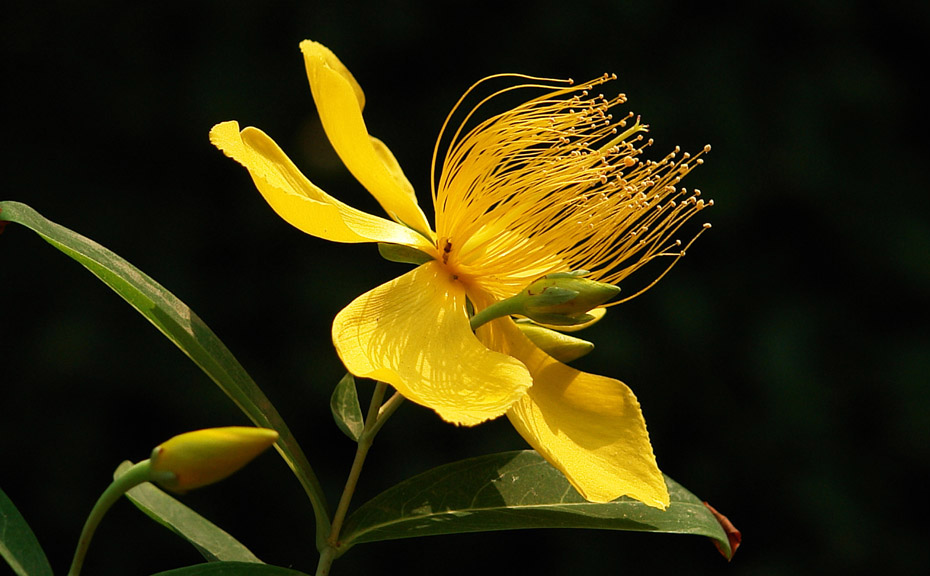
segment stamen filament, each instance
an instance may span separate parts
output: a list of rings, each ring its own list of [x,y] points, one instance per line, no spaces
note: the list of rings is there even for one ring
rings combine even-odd
[[[616,77],[606,75],[574,87],[565,81],[517,75],[496,75],[475,83],[460,99],[444,123],[434,150],[432,192],[436,214],[437,252],[456,277],[500,300],[516,294],[531,280],[553,272],[582,268],[590,270],[592,280],[616,284],[658,256],[674,256],[672,266],[682,255],[675,249],[682,244],[671,239],[689,218],[712,203],[701,200],[699,192],[677,187],[683,177],[700,163],[709,146],[694,156],[675,149],[659,162],[639,159],[652,142],[641,135],[649,129],[631,112],[614,121],[611,109],[627,102],[624,94],[608,98],[589,90]],[[440,141],[467,97],[486,81],[506,77],[524,79],[530,82],[502,88],[483,98],[469,110],[449,141],[438,179],[435,174]],[[468,128],[470,121],[494,99],[519,89],[547,90],[542,94]]]

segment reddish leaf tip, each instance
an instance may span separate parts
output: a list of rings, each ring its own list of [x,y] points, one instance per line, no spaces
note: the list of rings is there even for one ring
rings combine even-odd
[[[730,545],[730,550],[729,555],[719,542],[713,541],[719,552],[729,561],[732,559],[740,545],[741,541],[741,533],[728,518],[719,512],[706,501],[703,503],[708,509],[719,523],[723,529],[726,535]]]

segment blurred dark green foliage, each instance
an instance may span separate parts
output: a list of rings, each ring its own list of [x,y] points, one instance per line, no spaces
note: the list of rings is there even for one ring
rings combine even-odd
[[[392,148],[427,206],[429,158],[440,124],[462,91],[481,76],[507,71],[580,79],[615,71],[633,109],[652,125],[656,157],[678,144],[687,151],[713,144],[706,163],[685,181],[717,202],[703,217],[714,226],[657,288],[617,309],[588,334],[598,347],[579,367],[620,378],[632,386],[642,401],[661,468],[729,516],[744,533],[744,546],[728,567],[707,542],[689,538],[617,533],[543,531],[458,536],[361,546],[337,562],[336,573],[661,573],[816,574],[919,573],[930,566],[927,526],[916,511],[930,460],[930,332],[924,319],[930,285],[930,197],[925,180],[928,125],[920,64],[928,52],[930,6],[920,2],[698,3],[541,2],[496,6],[418,2],[195,2],[166,5],[104,1],[31,3],[17,0],[4,7],[4,199],[19,200],[122,255],[177,294],[215,330],[279,407],[335,501],[351,461],[352,447],[330,420],[327,396],[343,374],[328,337],[331,319],[351,298],[406,269],[379,259],[375,246],[335,246],[296,232],[270,211],[241,168],[209,146],[209,127],[229,118],[260,127],[277,140],[315,183],[356,207],[378,209],[335,158],[317,121],[297,45],[305,37],[325,43],[343,59],[366,90],[368,128]],[[120,460],[144,458],[153,445],[184,430],[246,421],[186,358],[89,274],[26,230],[10,225],[0,237],[0,483],[32,525],[60,572],[68,562],[84,516]],[[184,500],[250,545],[263,560],[311,571],[315,563],[309,506],[280,460],[269,454],[233,479]],[[524,446],[504,419],[471,430],[449,426],[424,409],[408,404],[379,436],[360,486],[359,503],[402,478],[450,460]],[[103,523],[87,562],[88,574],[145,574],[199,560],[195,553],[126,504]]]

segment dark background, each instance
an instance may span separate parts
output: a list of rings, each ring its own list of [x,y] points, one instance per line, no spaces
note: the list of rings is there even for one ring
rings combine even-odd
[[[366,89],[368,128],[390,145],[427,206],[429,158],[439,125],[463,89],[482,76],[506,71],[582,79],[614,71],[634,110],[651,123],[655,157],[679,144],[687,151],[713,144],[707,163],[687,178],[717,204],[700,216],[714,225],[658,287],[617,309],[589,335],[599,346],[579,367],[621,378],[638,392],[662,469],[728,515],[744,533],[744,546],[729,566],[703,538],[586,531],[533,531],[464,535],[359,546],[335,564],[336,574],[624,573],[679,574],[920,573],[930,565],[922,498],[930,455],[930,334],[924,319],[930,276],[925,95],[917,87],[926,74],[930,4],[923,2],[738,3],[545,1],[496,6],[387,0],[369,5],[359,2],[17,2],[4,5],[2,44],[4,165],[3,199],[16,200],[116,251],[174,292],[214,329],[273,400],[302,443],[334,503],[349,467],[353,446],[331,423],[327,397],[342,373],[328,337],[332,317],[352,298],[406,269],[380,260],[372,246],[332,245],[292,229],[269,210],[243,169],[210,146],[206,135],[213,123],[233,119],[269,132],[316,183],[356,207],[377,209],[340,164],[320,131],[297,43],[315,39],[335,50]],[[0,240],[0,483],[35,529],[58,573],[64,573],[85,515],[121,459],[144,459],[152,446],[180,431],[247,421],[195,366],[88,272],[25,229],[11,224]],[[267,561],[312,572],[316,563],[310,507],[280,459],[269,453],[229,481],[184,498]],[[504,419],[472,429],[448,427],[429,411],[407,403],[381,433],[361,481],[357,503],[406,477],[444,462],[525,445]],[[145,574],[198,562],[196,552],[122,502],[103,523],[88,558],[86,574]]]

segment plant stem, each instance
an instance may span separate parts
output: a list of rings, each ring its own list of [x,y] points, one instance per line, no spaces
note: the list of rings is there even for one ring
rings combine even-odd
[[[395,393],[389,400],[382,405],[382,401],[387,389],[387,384],[377,381],[365,420],[364,428],[358,440],[355,457],[341,497],[334,515],[329,536],[321,554],[317,569],[316,576],[325,576],[329,574],[330,566],[338,554],[340,533],[368,452],[376,435],[390,415],[394,413],[399,405],[403,402],[403,398],[399,393]]]
[[[372,437],[376,434],[387,420],[404,401],[404,397],[399,392],[395,392],[388,401],[387,401],[380,407],[377,419],[370,433]]]
[[[327,545],[322,550],[316,573],[316,576],[328,576],[331,565],[335,558],[336,553],[336,549],[331,546]]]
[[[365,459],[373,441],[374,437],[371,433],[378,419],[378,413],[387,385],[379,381],[375,387],[363,430],[358,442],[355,457],[345,486],[342,495],[335,512],[328,542],[331,547],[337,546],[339,534],[351,500],[355,490]]]
[[[148,459],[134,465],[113,481],[98,499],[84,524],[72,562],[67,576],[78,576],[94,533],[101,520],[110,507],[126,492],[135,486],[153,479],[153,474],[150,468],[150,462]]]

